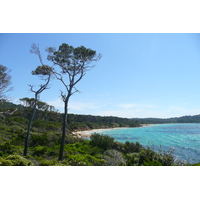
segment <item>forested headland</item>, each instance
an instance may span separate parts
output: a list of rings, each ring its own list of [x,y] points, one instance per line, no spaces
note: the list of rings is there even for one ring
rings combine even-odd
[[[179,117],[167,118],[132,118],[133,121],[136,121],[140,123],[141,124],[155,124],[172,123],[200,123],[200,114],[198,115],[192,115],[194,116],[188,115]]]

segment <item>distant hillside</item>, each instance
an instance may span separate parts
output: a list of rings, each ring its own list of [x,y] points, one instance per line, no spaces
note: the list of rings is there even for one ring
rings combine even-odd
[[[22,105],[17,105],[11,102],[2,102],[4,103],[0,103],[0,109],[10,109],[12,108],[17,109],[15,108],[20,109],[24,108],[23,107]]]
[[[69,132],[77,130],[82,130],[95,129],[104,128],[125,127],[136,127],[140,126],[138,122],[134,120],[131,120],[127,118],[123,118],[110,116],[104,116],[106,117],[100,116],[85,115],[73,114],[68,114],[67,123],[68,121],[67,128]],[[63,114],[56,111],[51,111],[43,109],[38,109],[35,115],[34,121],[33,123],[33,127],[42,128],[43,128],[45,131],[43,123],[45,125],[49,124],[49,129],[51,128],[55,130],[62,127],[63,115]],[[15,120],[19,120],[19,118],[30,119],[31,114],[32,112],[32,108],[30,107],[26,107],[21,105],[17,105],[13,103],[9,102],[4,102],[4,103],[0,105],[0,112],[4,113],[8,110],[13,110],[17,108],[17,111],[15,112],[11,115],[7,114],[3,114],[3,117],[10,121]]]
[[[82,128],[81,129],[88,129],[107,127],[136,127],[140,125],[138,124],[152,124],[173,123],[200,123],[200,115],[196,115],[192,116],[189,115],[180,117],[168,118],[164,119],[164,118],[124,118],[112,116],[100,116],[88,115],[72,114],[68,114],[68,124],[71,130]],[[28,119],[30,114],[30,108],[25,107],[21,105],[17,105],[11,102],[5,102],[2,104],[0,104],[0,112],[1,110],[14,109],[23,110],[23,117]],[[54,112],[50,112],[51,114],[48,118],[49,121],[62,122],[62,113]],[[44,111],[40,110],[39,109],[36,113],[35,120],[42,120],[44,117]]]
[[[188,116],[177,117],[173,118],[161,119],[163,118],[132,118],[133,121],[137,120],[139,123],[144,124],[154,124],[171,123],[200,123],[200,115],[196,115],[192,116],[188,115]]]

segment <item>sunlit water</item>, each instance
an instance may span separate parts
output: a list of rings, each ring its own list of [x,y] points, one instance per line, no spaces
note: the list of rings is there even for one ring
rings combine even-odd
[[[116,139],[114,141],[124,142],[128,141],[133,142],[137,141],[145,147],[149,146],[153,150],[157,151],[161,149],[167,152],[172,148],[174,148],[173,154],[176,159],[189,163],[193,164],[194,163],[200,162],[200,124],[161,124],[157,125],[153,125],[145,127],[137,128],[132,128],[112,129],[96,131],[99,133],[106,134]]]

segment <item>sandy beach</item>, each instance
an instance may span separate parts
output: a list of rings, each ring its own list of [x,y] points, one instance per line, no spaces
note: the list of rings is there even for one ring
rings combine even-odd
[[[83,138],[90,138],[91,134],[97,132],[95,133],[100,133],[104,131],[116,129],[120,129],[131,128],[140,128],[138,127],[115,127],[117,128],[112,128],[98,129],[94,129],[83,131],[76,131],[71,133],[74,135],[75,135],[80,138],[82,137]],[[144,127],[152,125],[153,124],[141,124],[141,127]]]
[[[100,133],[104,131],[116,129],[120,129],[131,128],[139,128],[150,126],[155,124],[139,124],[142,126],[138,127],[120,127],[112,128],[98,129],[94,129],[83,131],[76,131],[71,133],[74,135],[75,135],[80,138],[90,138],[91,134],[97,132],[95,133]]]
[[[84,131],[80,131],[72,132],[73,135],[75,135],[80,138],[82,137],[85,138],[89,138],[90,137],[92,133],[101,133],[101,132],[113,129],[123,129],[128,127],[121,127],[119,128],[112,128],[98,129],[93,129]]]
[[[140,124],[141,127],[145,127],[154,125],[156,124]]]

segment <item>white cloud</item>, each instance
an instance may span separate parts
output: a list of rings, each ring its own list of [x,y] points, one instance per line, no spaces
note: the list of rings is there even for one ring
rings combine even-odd
[[[69,109],[72,110],[80,111],[89,110],[87,109],[92,110],[97,109],[101,107],[102,107],[102,106],[95,104],[97,103],[85,102],[70,102],[69,105]]]
[[[155,105],[147,104],[118,104],[117,106],[124,108],[123,109],[138,108],[155,108],[156,106]]]
[[[179,117],[187,115],[196,115],[200,114],[200,107],[191,108],[189,107],[183,106],[185,105],[186,105],[185,103],[182,107],[181,105],[179,106],[177,106],[173,105],[169,106],[165,113],[169,116],[172,117]]]
[[[137,103],[132,104],[127,103],[123,104],[101,103],[92,102],[92,100],[87,100],[87,101],[82,99],[78,100],[74,100],[70,100],[69,105],[69,111],[70,113],[81,114],[89,114],[93,115],[110,116],[115,116],[127,118],[146,118],[148,117],[163,118],[178,117],[186,115],[195,115],[200,114],[200,107],[190,108],[187,104],[177,105],[168,105],[162,106],[158,105]],[[61,112],[65,111],[64,110],[64,102],[59,98],[56,99],[51,101],[46,102],[51,105],[52,105]]]
[[[130,108],[137,107],[137,104],[119,104],[118,106],[123,108],[124,109],[129,109]]]
[[[64,106],[64,102],[59,98],[57,98],[57,99],[52,101],[48,101],[47,104],[51,105],[57,108],[58,110],[58,108],[62,108]]]
[[[69,105],[68,107],[70,112],[76,111],[78,112],[82,112],[86,111],[89,114],[90,111],[98,109],[102,107],[103,107],[103,105],[99,105],[96,103],[87,101],[87,102],[83,100],[81,101],[77,101],[78,100],[74,101],[69,101]],[[64,108],[64,103],[59,97],[58,99],[51,101],[46,102],[48,103],[48,104],[53,106],[58,109],[62,112],[63,112]]]

